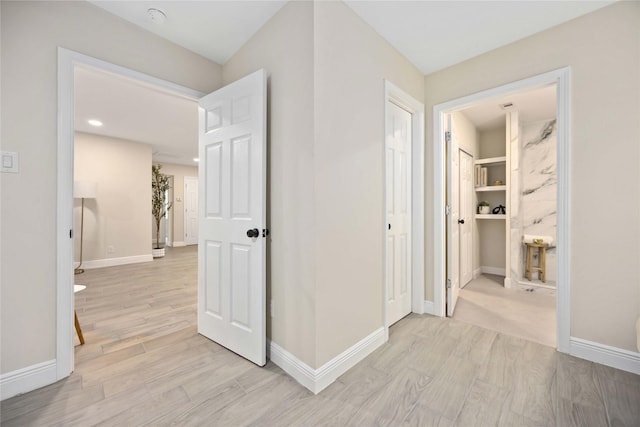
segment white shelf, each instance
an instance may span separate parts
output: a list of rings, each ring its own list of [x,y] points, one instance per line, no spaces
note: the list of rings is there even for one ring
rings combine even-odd
[[[475,187],[475,191],[477,192],[481,192],[500,191],[506,191],[506,185],[497,185],[495,186],[491,186]]]
[[[475,217],[475,219],[506,219],[506,214],[476,214]]]
[[[477,165],[486,165],[499,164],[506,163],[506,156],[500,156],[502,157],[498,157],[481,159],[476,160],[475,163]]]

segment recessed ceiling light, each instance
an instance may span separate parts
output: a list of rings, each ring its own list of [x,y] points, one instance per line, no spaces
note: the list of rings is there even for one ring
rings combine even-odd
[[[199,162],[199,158],[193,158],[194,163],[195,162]]]
[[[95,119],[91,119],[87,121],[89,122],[88,123],[93,126],[98,127],[102,126],[104,124],[100,121]]]
[[[154,8],[148,8],[147,12],[151,21],[155,24],[161,25],[165,23],[167,18],[166,14],[161,10]]]

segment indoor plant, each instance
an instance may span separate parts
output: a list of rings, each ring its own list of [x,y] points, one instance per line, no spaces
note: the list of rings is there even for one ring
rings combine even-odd
[[[481,214],[489,214],[490,212],[490,206],[488,202],[486,201],[480,201],[478,204],[478,213]]]
[[[155,219],[156,231],[156,243],[152,253],[154,258],[164,256],[164,247],[161,247],[160,240],[160,234],[161,220],[166,217],[167,213],[172,206],[172,202],[167,204],[167,200],[166,196],[167,192],[170,188],[169,176],[161,173],[161,165],[152,165],[152,213]]]

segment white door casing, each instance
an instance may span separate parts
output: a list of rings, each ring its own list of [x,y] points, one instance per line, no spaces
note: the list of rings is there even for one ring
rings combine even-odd
[[[430,165],[434,170],[434,204],[432,229],[434,262],[433,267],[434,296],[433,315],[445,316],[446,296],[445,286],[446,272],[446,231],[447,217],[445,213],[447,175],[445,170],[446,164],[446,143],[444,139],[445,118],[451,112],[461,110],[483,101],[499,99],[507,95],[536,89],[552,84],[557,84],[556,100],[558,137],[557,144],[558,186],[557,227],[557,286],[557,350],[564,353],[576,354],[576,350],[571,347],[571,326],[570,305],[571,276],[569,267],[571,255],[570,244],[570,229],[569,225],[571,192],[570,178],[571,164],[571,67],[565,67],[468,95],[433,106],[433,128],[434,154]]]
[[[199,235],[198,258],[198,332],[260,366],[266,364],[266,255],[265,235],[266,225],[266,71],[260,70],[200,99],[199,113]]]
[[[184,204],[185,208],[184,217],[184,243],[188,245],[197,244],[198,242],[198,178],[194,177],[184,176]]]
[[[412,114],[388,100],[387,107],[385,147],[386,169],[386,206],[387,228],[386,245],[387,327],[396,322],[411,312],[412,288],[411,284],[412,272],[412,245],[411,241],[412,209],[411,163],[412,137]]]
[[[460,220],[465,222],[460,223],[459,229],[460,235],[460,259],[460,288],[464,288],[472,279],[473,273],[473,248],[472,244],[473,218],[473,192],[474,188],[473,179],[473,157],[460,148],[459,153],[459,210]]]
[[[459,218],[459,158],[459,145],[452,124],[452,116],[448,115],[448,122],[447,155],[448,159],[447,164],[447,171],[449,178],[450,185],[447,190],[447,202],[449,206],[449,212],[447,226],[447,306],[446,310],[447,316],[453,316],[454,311],[458,296],[460,287],[460,276],[459,272],[460,258],[460,241],[459,226],[458,222]]]

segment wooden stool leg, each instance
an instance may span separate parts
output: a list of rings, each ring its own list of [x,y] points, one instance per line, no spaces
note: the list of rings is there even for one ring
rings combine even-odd
[[[79,339],[81,344],[85,344],[85,342],[80,325],[78,319],[76,311],[74,309],[74,318],[75,328]]]
[[[544,284],[546,281],[546,247],[543,247],[539,248],[539,258],[540,272],[541,280]]]
[[[533,254],[532,247],[531,247],[527,245],[526,261],[526,265],[525,276],[530,282],[532,279],[532,266]]]

